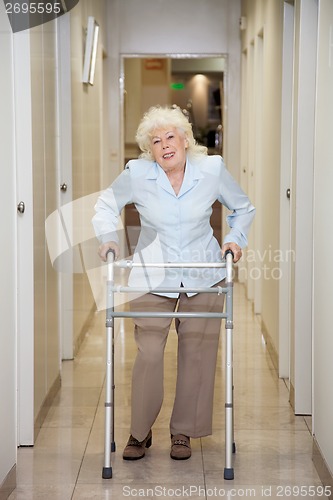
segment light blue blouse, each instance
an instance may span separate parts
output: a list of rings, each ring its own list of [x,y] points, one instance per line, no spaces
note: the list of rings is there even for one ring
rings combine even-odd
[[[165,172],[156,162],[139,159],[129,161],[124,170],[107,190],[101,194],[95,206],[96,213],[92,220],[96,235],[100,242],[118,241],[117,228],[120,212],[126,204],[134,203],[140,215],[141,227],[140,235],[133,257],[134,262],[218,262],[222,260],[220,245],[214,237],[210,221],[213,203],[218,200],[232,212],[226,217],[230,230],[223,242],[234,242],[243,247],[247,245],[247,235],[256,211],[248,198],[227,170],[222,157],[217,156],[203,156],[195,160],[187,160],[184,178],[180,191],[176,195]],[[133,268],[130,274],[129,286],[178,287],[182,282],[185,287],[205,287],[214,285],[225,277],[225,269],[214,268],[166,269]],[[163,293],[167,296],[176,296],[171,293]]]

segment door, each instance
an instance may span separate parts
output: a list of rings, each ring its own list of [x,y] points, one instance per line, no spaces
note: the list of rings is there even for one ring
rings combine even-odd
[[[294,252],[296,257],[291,263],[291,351],[290,378],[291,382],[290,399],[296,414],[311,414],[312,410],[312,279],[313,257],[313,197],[314,175],[313,167],[315,122],[316,83],[317,34],[318,30],[318,2],[307,2],[295,1],[295,31],[294,74],[292,170],[291,217],[291,248]]]
[[[291,208],[290,204],[292,169],[292,121],[293,105],[292,101],[293,93],[293,62],[294,40],[294,6],[286,2],[284,2],[284,9],[283,44],[282,103],[281,126],[281,157],[280,180],[280,248],[282,257],[279,263],[280,276],[283,278],[279,280],[279,374],[280,378],[290,379],[290,373],[289,360],[290,354],[290,278],[291,264],[290,260],[293,254],[290,252],[291,244],[291,216],[290,212]]]
[[[7,485],[15,485],[16,441],[16,343],[17,322],[16,317],[16,292],[17,288],[16,275],[16,225],[20,216],[17,212],[16,206],[20,200],[16,198],[15,173],[15,135],[13,76],[13,37],[3,2],[0,2],[0,49],[1,63],[0,96],[1,101],[0,128],[1,145],[0,152],[1,177],[0,190],[1,237],[0,256],[0,368],[0,435],[1,449],[0,472],[0,498]]]
[[[14,94],[15,98],[14,104],[16,141],[16,180],[17,200],[24,202],[24,212],[18,215],[17,234],[17,317],[18,324],[17,331],[17,376],[18,441],[18,445],[33,445],[34,441],[34,297],[33,254],[33,194],[32,171],[32,136],[31,119],[30,32],[27,30],[14,34],[13,41]]]

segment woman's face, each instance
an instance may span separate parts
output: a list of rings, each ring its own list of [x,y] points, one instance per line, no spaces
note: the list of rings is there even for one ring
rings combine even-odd
[[[151,148],[152,154],[155,160],[165,171],[177,169],[182,169],[185,167],[186,159],[186,149],[188,146],[188,142],[184,134],[174,127],[169,128],[155,129],[152,134],[151,143]]]

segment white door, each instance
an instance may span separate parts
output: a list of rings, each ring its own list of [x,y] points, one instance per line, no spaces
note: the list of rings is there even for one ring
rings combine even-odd
[[[16,376],[6,379],[6,385],[10,388],[10,380],[15,380],[17,385],[17,432],[17,441],[16,445],[32,445],[34,441],[34,319],[33,246],[33,207],[32,184],[31,118],[30,57],[30,34],[28,30],[14,34],[8,34],[9,24],[1,1],[1,22],[5,28],[1,35],[11,40],[11,54],[9,60],[5,53],[6,43],[0,45],[2,66],[1,105],[0,119],[5,121],[6,138],[2,133],[1,138],[4,142],[1,148],[2,153],[13,148],[11,162],[8,158],[2,165],[2,185],[6,190],[5,196],[1,195],[1,200],[6,206],[0,211],[7,222],[6,229],[10,234],[1,234],[6,243],[1,250],[1,262],[10,268],[10,260],[2,254],[8,248],[15,259],[15,270],[12,274],[12,281],[6,294],[9,301],[11,284],[16,288],[16,362],[12,365],[16,370]],[[7,169],[10,168],[13,184],[6,181]],[[15,394],[2,398],[8,406]],[[10,435],[12,426],[16,420],[14,418],[9,426],[3,425]],[[6,324],[3,329],[9,335],[11,328]],[[11,204],[6,198],[13,195],[15,202]],[[13,209],[16,222],[12,223]],[[11,339],[15,339],[15,332],[12,332]],[[20,205],[20,211],[16,211],[16,205]],[[10,89],[5,86],[11,81]],[[13,134],[8,138],[9,130]]]
[[[314,174],[313,169],[315,122],[316,80],[317,40],[318,26],[318,5],[316,1],[304,2],[297,0],[295,4],[295,46],[294,79],[293,118],[293,152],[291,210],[292,216],[291,229],[291,247],[295,252],[295,260],[291,264],[291,363],[290,367],[291,377],[291,400],[296,414],[311,414],[312,410],[312,278],[313,256],[313,196]]]
[[[0,152],[0,164],[1,172],[0,195],[1,238],[0,253],[0,391],[0,440],[1,444],[0,475],[0,486],[8,478],[16,462],[16,331],[17,327],[16,314],[16,232],[17,215],[16,208],[17,203],[15,181],[15,148],[14,135],[15,125],[13,109],[14,102],[13,81],[13,58],[12,35],[9,21],[6,15],[4,3],[0,1],[0,52],[1,66],[0,89],[0,139],[1,143]],[[11,477],[12,481],[16,478]]]
[[[30,72],[30,31],[26,30],[15,34],[13,47],[14,63],[14,100],[16,152],[16,178],[17,200],[24,202],[24,213],[19,214],[17,228],[17,308],[18,334],[17,343],[18,425],[18,445],[33,445],[34,441],[34,287],[33,264],[33,195],[32,172],[31,85]]]
[[[291,258],[293,260],[293,254],[290,250],[291,246],[291,223],[290,204],[292,169],[292,113],[293,105],[292,101],[293,91],[293,61],[294,39],[294,6],[285,1],[284,8],[282,83],[282,105],[281,128],[281,157],[280,180],[280,245],[281,257],[279,263],[280,276],[279,287],[279,377],[289,379],[290,377],[290,285]]]

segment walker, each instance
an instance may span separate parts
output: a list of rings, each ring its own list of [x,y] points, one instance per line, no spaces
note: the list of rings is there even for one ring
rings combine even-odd
[[[114,437],[114,318],[157,317],[179,318],[183,317],[194,318],[220,318],[225,319],[226,338],[225,345],[225,458],[224,479],[229,480],[234,479],[234,470],[232,466],[232,455],[236,450],[234,439],[233,404],[233,275],[233,254],[231,250],[226,251],[224,262],[199,263],[135,263],[130,260],[114,261],[114,251],[109,250],[107,256],[106,322],[106,377],[105,400],[105,435],[104,464],[102,472],[102,479],[108,479],[112,478],[111,454],[116,448]],[[226,268],[225,288],[219,286],[213,287],[192,288],[180,287],[169,287],[149,289],[145,287],[114,286],[114,266],[124,269],[130,269],[134,267],[157,268]],[[158,293],[222,293],[226,294],[224,313],[200,312],[115,312],[114,307],[114,293],[147,293],[151,291]]]

